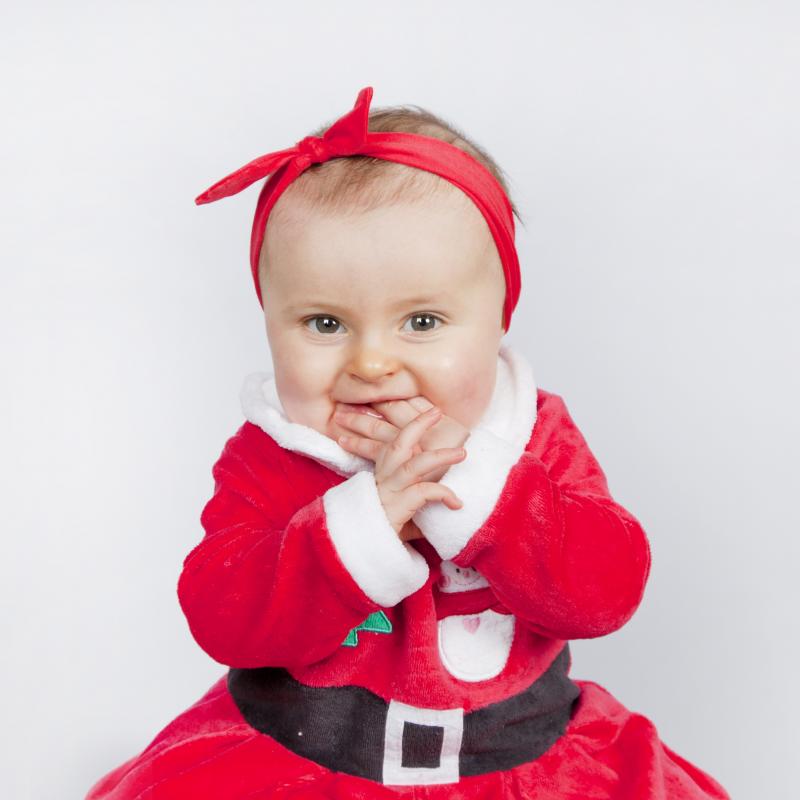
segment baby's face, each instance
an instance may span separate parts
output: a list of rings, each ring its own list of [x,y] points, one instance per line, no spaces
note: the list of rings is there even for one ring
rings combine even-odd
[[[375,399],[424,397],[469,429],[476,425],[488,405],[495,385],[497,359],[502,335],[502,310],[506,287],[496,248],[484,218],[468,198],[455,194],[412,203],[404,202],[348,217],[317,211],[293,209],[292,218],[268,223],[262,255],[261,284],[267,335],[271,351],[277,391],[288,418],[334,438],[349,432],[332,419],[339,403],[359,403]]]

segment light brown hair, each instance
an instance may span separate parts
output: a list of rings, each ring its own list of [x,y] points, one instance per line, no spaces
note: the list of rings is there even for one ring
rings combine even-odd
[[[284,192],[307,207],[320,208],[341,213],[366,211],[401,199],[410,201],[441,192],[460,189],[436,174],[387,160],[359,155],[333,159],[313,165],[303,172]],[[375,108],[369,113],[368,130],[375,132],[408,132],[440,139],[468,153],[491,172],[503,188],[509,199],[514,216],[524,224],[518,210],[512,201],[505,173],[488,153],[453,125],[418,105],[404,105]],[[312,136],[322,136],[331,125],[326,123],[312,132]],[[281,215],[280,198],[272,212]]]

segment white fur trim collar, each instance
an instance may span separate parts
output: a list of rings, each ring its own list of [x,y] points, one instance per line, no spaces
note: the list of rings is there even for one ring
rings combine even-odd
[[[279,398],[273,373],[261,371],[248,374],[245,378],[240,393],[241,408],[245,418],[262,429],[282,447],[311,457],[339,474],[348,476],[363,470],[374,472],[374,462],[347,451],[331,438],[308,426],[290,421],[287,417]],[[502,439],[510,445],[517,458],[521,456],[530,437],[536,420],[537,390],[530,362],[506,342],[501,342],[498,355],[496,383],[490,403],[474,430],[482,429]]]

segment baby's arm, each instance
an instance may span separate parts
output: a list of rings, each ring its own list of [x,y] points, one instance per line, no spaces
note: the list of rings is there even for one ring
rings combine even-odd
[[[464,508],[452,510],[433,502],[415,514],[414,521],[443,558],[451,559],[459,567],[473,566],[487,579],[500,602],[539,633],[562,640],[603,636],[621,627],[631,617],[641,601],[650,568],[650,550],[645,533],[636,518],[611,498],[603,472],[559,395],[543,392],[532,437],[517,461],[510,445],[484,429],[474,429],[465,443],[467,459],[451,467],[441,480],[463,500]]]
[[[307,475],[285,475],[279,446],[249,421],[227,442],[212,471],[216,489],[200,515],[206,537],[186,556],[178,584],[179,601],[197,643],[216,661],[235,667],[288,666],[313,663],[335,652],[350,630],[379,608],[392,606],[421,588],[430,573],[424,557],[411,546],[401,541],[384,514],[372,472],[362,471],[320,493],[309,487],[309,481],[320,480],[320,472],[310,460]],[[297,497],[304,495],[312,500],[298,504]]]

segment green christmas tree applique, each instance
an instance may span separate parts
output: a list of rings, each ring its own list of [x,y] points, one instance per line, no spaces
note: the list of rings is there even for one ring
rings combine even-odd
[[[393,629],[390,621],[383,611],[379,610],[370,614],[362,623],[350,630],[342,645],[354,647],[358,645],[358,637],[357,632],[361,630],[369,632],[384,633],[390,633]]]

